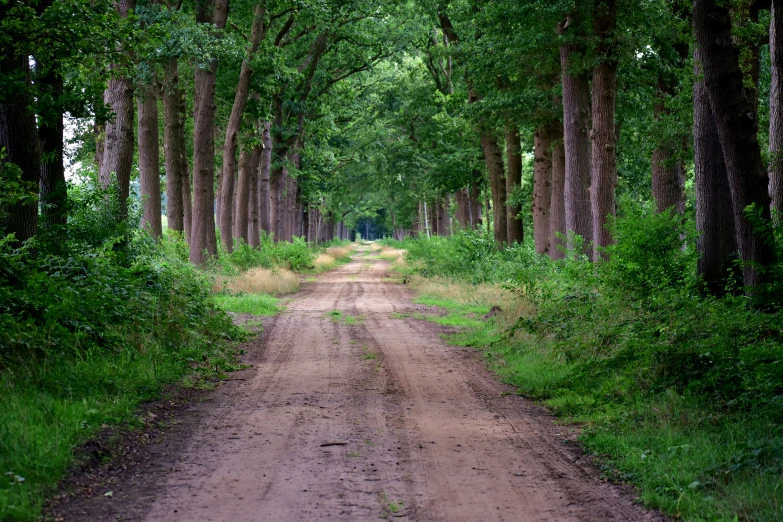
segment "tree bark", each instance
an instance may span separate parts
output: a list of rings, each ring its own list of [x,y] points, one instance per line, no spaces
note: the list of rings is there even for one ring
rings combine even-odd
[[[755,89],[744,87],[743,74],[739,66],[739,52],[732,40],[731,16],[728,5],[718,5],[717,0],[695,0],[693,7],[694,27],[704,73],[704,81],[711,105],[726,166],[732,201],[732,206],[740,253],[743,264],[744,285],[750,290],[765,282],[764,271],[755,268],[768,266],[772,259],[772,249],[745,216],[745,209],[753,203],[760,208],[763,218],[769,218],[770,197],[768,191],[768,177],[761,155],[760,146],[757,140],[757,127]]]
[[[38,130],[41,152],[41,169],[40,190],[41,210],[44,226],[48,228],[65,225],[67,221],[67,186],[65,178],[64,159],[64,134],[63,111],[60,105],[60,99],[64,91],[63,79],[58,64],[49,64],[49,68],[42,73],[37,79],[39,87],[48,91],[55,103],[47,109],[46,114],[39,114],[39,126]],[[37,58],[37,66],[41,68],[46,67],[45,63]]]
[[[206,69],[197,68],[195,75],[194,104],[195,108],[194,121],[193,212],[190,237],[190,259],[193,264],[203,265],[209,257],[217,254],[217,247],[215,237],[214,206],[214,197],[215,143],[214,139],[215,125],[215,75],[218,63],[214,60]],[[220,31],[224,28],[228,14],[228,0],[210,0],[209,5],[213,7],[212,22],[216,30]],[[197,10],[197,22],[205,22],[205,12]]]
[[[472,180],[470,184],[469,195],[470,221],[472,229],[480,229],[482,225],[482,214],[481,187],[483,180],[483,176],[480,170],[474,170],[472,174]]]
[[[100,181],[103,187],[107,188],[116,182],[117,189],[120,200],[119,219],[124,219],[127,215],[127,200],[129,196],[130,178],[134,152],[134,119],[133,96],[133,79],[126,76],[118,76],[110,79],[107,88],[104,92],[104,103],[112,109],[113,117],[105,126],[102,160],[100,171]],[[126,18],[131,10],[135,8],[136,0],[117,0],[114,6],[121,17]]]
[[[565,236],[567,230],[565,206],[565,185],[566,157],[565,153],[563,125],[559,121],[555,123],[551,158],[552,164],[552,182],[550,212],[550,258],[556,260],[565,258],[566,242],[560,238]]]
[[[652,152],[652,196],[656,203],[656,209],[659,214],[670,207],[682,215],[685,211],[685,171],[681,161],[676,158],[676,146],[672,143],[662,143]],[[657,92],[657,102],[654,109],[656,119],[659,119],[668,112],[664,104],[665,97],[673,91],[673,86],[662,78],[659,77]]]
[[[506,198],[509,198],[514,189],[521,184],[522,167],[521,144],[518,127],[512,125],[508,125],[505,131],[507,167],[506,184]],[[523,223],[518,215],[522,209],[518,206],[506,205],[507,235],[507,240],[509,245],[516,243],[522,243],[524,238]]]
[[[251,67],[251,62],[265,34],[264,27],[264,19],[265,11],[263,3],[257,3],[254,8],[249,45],[245,58],[242,62],[233,105],[226,128],[226,132],[223,147],[223,186],[221,202],[220,221],[221,239],[227,251],[232,252],[232,237],[233,193],[234,173],[236,166],[236,152],[238,144],[238,137],[242,122],[244,111],[248,101],[253,71]],[[245,226],[243,234],[246,238],[248,230]],[[240,229],[234,226],[234,235]]]
[[[694,84],[694,156],[696,203],[696,221],[699,234],[697,248],[700,255],[697,265],[697,271],[702,283],[702,287],[707,293],[718,296],[725,294],[727,284],[736,259],[738,249],[728,176],[712,109],[700,67],[700,56],[697,48],[694,54],[696,80]]]
[[[494,229],[494,238],[498,248],[502,248],[508,239],[506,212],[506,186],[504,172],[504,167],[502,153],[495,136],[490,132],[482,132],[481,137],[481,143],[484,153],[487,170],[490,178],[490,183],[492,198]]]
[[[184,148],[185,140],[184,135],[185,111],[184,92],[179,88],[178,67],[178,58],[170,58],[164,68],[163,102],[164,108],[164,163],[166,174],[167,211],[168,230],[182,233],[185,227],[184,222],[184,178],[189,175],[187,171],[187,158],[182,158],[186,153]]]
[[[591,176],[590,107],[590,89],[587,73],[571,73],[572,64],[581,52],[580,46],[571,43],[560,47],[560,58],[562,77],[562,99],[564,122],[565,172],[565,183],[564,190],[566,230],[582,237],[584,241],[585,253],[590,252],[589,245],[593,238],[592,213],[590,192]],[[558,25],[558,34],[565,34],[564,23]],[[574,244],[568,244],[568,248],[573,248]]]
[[[184,173],[182,186],[183,196],[183,215],[184,233],[185,241],[190,244],[192,225],[192,188],[190,171],[186,156],[183,155],[184,161]]]
[[[771,160],[769,172],[769,192],[771,199],[771,207],[779,212],[783,212],[783,0],[772,0],[769,44],[770,48],[771,69],[769,146]]]
[[[140,192],[142,200],[142,228],[148,231],[153,238],[158,239],[162,236],[161,203],[159,152],[158,107],[155,86],[147,86],[139,92],[137,103],[138,119],[138,143]]]
[[[263,145],[259,143],[254,146],[251,161],[253,165],[250,171],[249,190],[249,221],[247,231],[249,245],[254,248],[258,248],[260,244],[260,210],[259,187],[259,180],[260,164],[263,153]]]
[[[548,254],[550,250],[550,222],[552,198],[552,155],[551,150],[552,134],[549,127],[543,126],[536,129],[534,136],[534,181],[532,206],[533,226],[535,251],[540,254]]]
[[[248,229],[250,192],[250,178],[254,159],[252,150],[245,146],[240,150],[239,165],[239,170],[236,191],[236,221],[234,222],[233,237],[240,238],[246,243],[248,243]]]
[[[270,187],[271,159],[272,159],[272,142],[270,134],[270,122],[264,122],[264,128],[262,140],[263,148],[260,160],[259,175],[259,222],[260,228],[268,234],[274,233],[271,217],[272,199],[272,193]]]
[[[592,86],[592,114],[591,211],[593,219],[593,260],[598,261],[602,256],[601,249],[615,243],[611,231],[608,227],[610,220],[616,216],[615,192],[617,183],[617,171],[616,158],[617,140],[615,118],[615,107],[617,84],[617,61],[613,42],[615,37],[616,23],[616,0],[601,0],[594,6],[594,34],[598,41],[596,51],[599,62],[594,68]]]
[[[5,148],[5,157],[0,159],[5,164],[13,163],[21,170],[21,181],[26,184],[25,191],[29,191],[31,195],[38,193],[38,184],[41,173],[41,151],[35,116],[30,109],[32,101],[30,93],[31,75],[28,55],[11,52],[0,58],[0,73],[5,83],[10,84],[9,93],[0,102],[0,149]],[[38,228],[38,202],[36,197],[31,200],[17,201],[0,210],[0,218],[7,234],[15,234],[15,243],[21,243],[36,235]]]

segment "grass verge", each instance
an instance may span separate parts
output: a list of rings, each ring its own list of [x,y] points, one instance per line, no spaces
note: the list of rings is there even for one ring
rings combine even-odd
[[[521,394],[546,404],[565,423],[580,426],[582,445],[598,458],[604,476],[614,481],[634,484],[643,503],[686,521],[783,521],[783,430],[779,415],[783,392],[780,386],[781,362],[776,315],[755,313],[734,300],[699,300],[678,289],[659,288],[656,295],[643,299],[621,286],[619,291],[592,274],[593,266],[569,262],[549,268],[507,263],[505,274],[523,273],[515,284],[474,283],[491,273],[488,267],[473,265],[475,277],[421,277],[422,266],[433,266],[419,259],[408,259],[396,272],[417,292],[416,302],[446,310],[444,318],[457,317],[461,331],[447,337],[450,343],[479,348],[498,377],[517,388]],[[503,310],[487,320],[468,321],[481,307],[498,306]],[[527,274],[541,269],[541,281],[553,281],[549,288]],[[420,319],[436,320],[437,315],[413,314]],[[565,290],[552,291],[555,284],[563,285]],[[504,294],[503,287],[515,290]]]

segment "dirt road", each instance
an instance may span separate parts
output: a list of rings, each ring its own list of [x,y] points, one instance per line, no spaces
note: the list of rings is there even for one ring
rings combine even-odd
[[[95,520],[98,512],[107,519],[158,521],[364,521],[382,518],[418,521],[618,521],[659,520],[632,503],[629,493],[603,482],[573,446],[564,443],[568,429],[554,425],[549,415],[495,381],[470,350],[445,345],[438,325],[410,318],[394,318],[392,313],[411,311],[411,295],[405,286],[386,280],[387,262],[358,255],[354,261],[309,283],[281,315],[275,318],[261,337],[247,345],[249,369],[239,373],[206,400],[190,408],[164,437],[152,444],[146,467],[130,471],[113,486],[112,497],[92,500],[102,508],[84,507],[82,520]]]

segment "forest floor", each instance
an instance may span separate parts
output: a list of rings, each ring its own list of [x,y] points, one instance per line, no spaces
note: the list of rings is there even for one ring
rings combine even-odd
[[[633,489],[607,483],[577,445],[577,430],[557,423],[546,410],[517,395],[512,387],[498,383],[475,350],[447,345],[441,336],[455,329],[412,317],[422,307],[412,304],[413,293],[405,286],[388,278],[389,263],[362,246],[352,261],[305,284],[283,313],[264,320],[264,333],[242,346],[247,369],[235,373],[215,391],[207,392],[167,416],[164,429],[150,430],[132,457],[68,479],[74,490],[48,506],[49,516],[59,520],[188,521],[363,521],[381,518],[420,521],[643,521],[664,519],[635,503]]]

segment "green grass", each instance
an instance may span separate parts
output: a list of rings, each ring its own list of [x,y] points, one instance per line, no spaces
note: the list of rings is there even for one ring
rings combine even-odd
[[[243,293],[241,294],[216,294],[214,297],[216,302],[220,307],[229,312],[238,313],[249,314],[261,316],[272,316],[279,312],[281,308],[278,304],[279,300],[269,295],[263,294],[251,294]]]
[[[140,403],[161,396],[164,385],[186,380],[193,386],[202,388],[204,383],[219,378],[226,372],[237,368],[233,362],[234,354],[222,343],[199,337],[185,338],[185,344],[167,347],[146,338],[142,352],[133,347],[119,351],[96,351],[81,358],[65,357],[49,357],[42,365],[18,366],[0,374],[0,520],[27,521],[37,520],[45,497],[50,494],[72,461],[74,447],[95,435],[103,425],[126,425],[133,428],[139,422],[134,415]]]
[[[481,305],[460,303],[456,301],[447,299],[441,297],[429,296],[424,294],[416,297],[413,301],[414,303],[429,306],[436,306],[445,310],[465,315],[469,314],[482,315],[482,316],[488,313],[491,307],[487,305]]]

